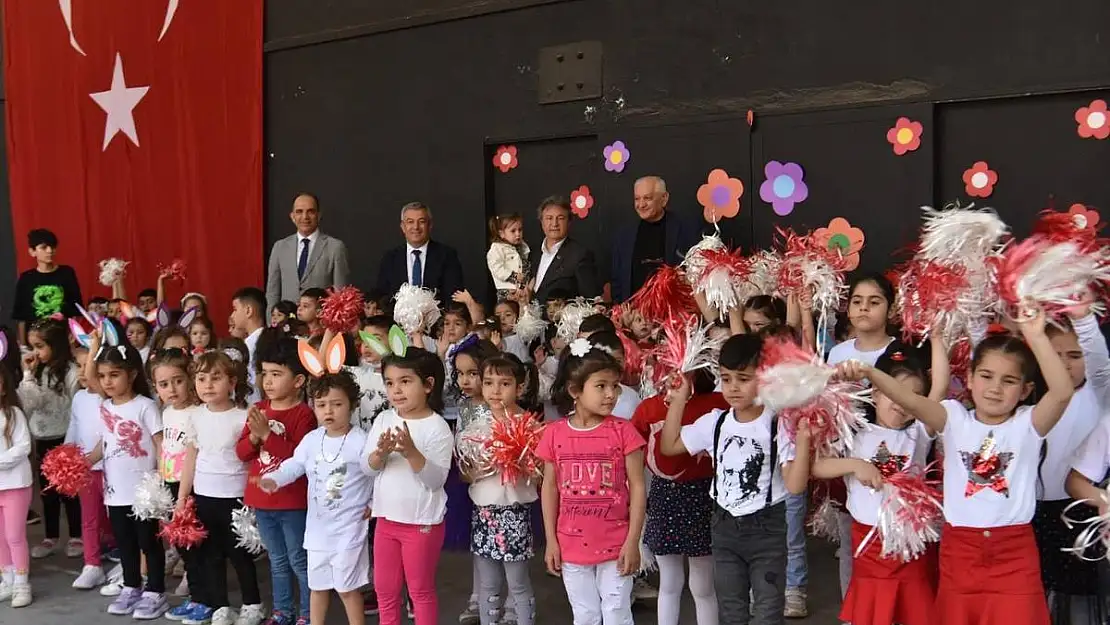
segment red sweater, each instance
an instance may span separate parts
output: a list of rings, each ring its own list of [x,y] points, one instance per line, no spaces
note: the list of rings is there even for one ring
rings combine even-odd
[[[303,477],[272,494],[267,494],[258,487],[258,481],[261,476],[278,468],[283,460],[290,458],[305,435],[317,427],[315,413],[303,402],[287,410],[272,410],[268,399],[257,404],[261,411],[272,421],[278,422],[284,426],[284,434],[274,433],[272,424],[270,436],[259,446],[254,445],[250,439],[249,425],[244,427],[236,447],[237,456],[248,465],[249,478],[244,497],[244,503],[249,507],[266,510],[301,510],[307,508],[307,479]]]
[[[665,395],[659,394],[645,400],[637,407],[631,422],[648,442],[645,454],[645,460],[654,474],[679,475],[675,480],[681,482],[709,478],[714,475],[712,461],[705,455],[692,456],[685,454],[674,456],[665,456],[661,451],[658,444],[659,431],[651,432],[652,424],[665,422],[668,407],[665,402]],[[692,396],[683,411],[682,425],[690,425],[702,416],[714,409],[727,409],[729,406],[720,393]]]

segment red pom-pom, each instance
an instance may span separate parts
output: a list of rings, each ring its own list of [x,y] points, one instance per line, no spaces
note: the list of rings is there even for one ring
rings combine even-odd
[[[490,457],[491,465],[501,473],[503,483],[508,484],[523,479],[533,479],[542,475],[542,463],[537,457],[535,451],[539,444],[544,426],[538,416],[532,413],[518,414],[494,419],[491,425],[491,434],[486,444]]]
[[[364,299],[362,293],[356,288],[352,286],[347,286],[337,290],[331,290],[328,296],[323,300],[319,317],[321,322],[325,328],[341,334],[358,329],[359,323],[364,311]]]
[[[1076,243],[1086,253],[1098,247],[1096,227],[1086,227],[1080,222],[1078,222],[1075,214],[1046,210],[1041,213],[1033,228],[1033,234],[1042,236],[1053,242],[1058,243],[1070,241]]]
[[[197,546],[206,539],[208,532],[196,517],[195,500],[190,495],[186,500],[183,509],[174,513],[171,521],[162,525],[159,536],[167,540],[170,545],[181,548],[191,548]]]
[[[159,265],[158,268],[161,274],[172,280],[182,282],[186,280],[187,274],[187,266],[184,260],[180,259],[175,259],[168,265]]]
[[[896,305],[901,312],[904,338],[908,340],[929,335],[941,317],[954,313],[959,307],[960,297],[969,286],[965,268],[961,266],[950,265],[924,260],[916,259],[907,264],[900,278]]]
[[[1016,244],[1008,246],[1000,257],[993,259],[997,277],[998,295],[1011,309],[1010,313],[1028,314],[1026,308],[1041,308],[1048,318],[1058,317],[1086,304],[1087,292],[1092,288],[1101,292],[1110,281],[1110,262],[1102,250],[1074,241],[1053,242],[1048,236],[1035,235]],[[1097,301],[1094,309],[1100,313],[1105,308]]]
[[[63,444],[52,449],[44,455],[41,464],[41,470],[49,484],[48,488],[68,497],[75,497],[87,486],[91,477],[91,466],[81,448],[75,444]]]
[[[646,320],[655,323],[661,323],[684,314],[696,312],[697,306],[689,284],[677,268],[663,264],[628,301],[628,306],[640,312]]]

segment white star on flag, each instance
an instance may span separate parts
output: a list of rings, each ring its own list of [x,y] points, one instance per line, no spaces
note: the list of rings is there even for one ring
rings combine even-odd
[[[116,134],[122,131],[135,145],[139,145],[133,114],[133,110],[149,90],[149,86],[137,87],[126,87],[121,56],[117,53],[115,63],[112,82],[110,90],[90,94],[90,96],[107,114],[102,151],[105,151]]]

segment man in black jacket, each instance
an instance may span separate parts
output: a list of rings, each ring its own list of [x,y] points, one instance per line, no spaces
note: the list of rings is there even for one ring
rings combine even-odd
[[[550,197],[542,202],[539,209],[541,225],[545,238],[538,253],[533,253],[531,261],[535,295],[540,302],[545,302],[552,291],[562,291],[572,295],[591,298],[600,294],[599,282],[593,252],[568,236],[571,212],[569,203],[564,198]]]
[[[411,202],[403,207],[401,213],[401,229],[407,244],[389,250],[383,255],[379,268],[377,287],[379,291],[391,297],[402,285],[406,283],[436,290],[440,303],[450,302],[454,293],[464,289],[463,271],[455,249],[431,240],[432,216],[430,209],[421,202]]]

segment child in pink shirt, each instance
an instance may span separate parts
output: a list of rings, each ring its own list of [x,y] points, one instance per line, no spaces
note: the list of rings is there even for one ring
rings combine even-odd
[[[542,498],[547,545],[545,559],[548,570],[562,577],[576,622],[632,625],[631,598],[633,576],[640,568],[639,540],[645,517],[646,499],[643,452],[645,441],[630,422],[610,415],[620,393],[621,368],[612,355],[581,337],[570,345],[560,364],[555,388],[562,389],[554,399],[561,411],[570,411],[566,419],[548,424],[536,454],[545,461]]]

